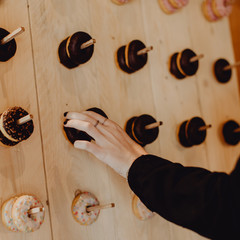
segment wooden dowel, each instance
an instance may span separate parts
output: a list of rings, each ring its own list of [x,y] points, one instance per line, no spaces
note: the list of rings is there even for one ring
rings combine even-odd
[[[34,117],[30,114],[27,115],[17,120],[17,124],[20,125],[21,125],[27,122],[32,120],[33,118]]]
[[[83,49],[84,49],[96,43],[96,40],[94,39],[90,39],[90,40],[82,44],[80,48]]]
[[[204,54],[200,54],[200,55],[195,56],[190,59],[190,62],[195,62],[199,60],[204,57]]]
[[[9,42],[17,36],[25,31],[24,27],[19,27],[19,28],[15,30],[11,33],[9,34],[1,40],[0,44],[3,45]]]
[[[148,130],[159,127],[159,126],[163,124],[163,122],[161,121],[157,122],[155,122],[145,126],[145,129]]]
[[[115,204],[113,203],[109,203],[111,204],[101,205],[89,207],[86,208],[86,211],[89,212],[97,210],[108,209],[106,208],[111,208],[115,207]]]
[[[239,61],[235,63],[227,66],[223,69],[225,70],[229,70],[235,67],[238,67],[240,65],[240,61]]]
[[[235,128],[234,133],[239,133],[240,131],[240,127],[236,129]]]
[[[209,125],[203,126],[198,129],[198,131],[203,131],[207,130],[207,129],[212,127],[212,125],[210,123]]]
[[[28,213],[29,215],[34,214],[41,212],[45,211],[44,210],[44,207],[35,207],[37,208],[33,208],[28,211]]]
[[[138,51],[137,54],[138,55],[143,55],[147,53],[152,50],[153,50],[153,46],[149,46],[151,47],[147,47]]]

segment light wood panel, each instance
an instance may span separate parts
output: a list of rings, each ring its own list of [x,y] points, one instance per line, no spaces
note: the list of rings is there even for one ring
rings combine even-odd
[[[11,32],[20,26],[24,26],[26,31],[16,39],[17,45],[17,51],[15,56],[7,62],[0,62],[0,73],[1,77],[0,86],[0,94],[1,98],[0,107],[0,112],[4,111],[9,107],[20,106],[30,112],[34,117],[34,132],[30,138],[14,147],[0,147],[0,194],[2,202],[13,196],[24,193],[36,195],[45,205],[46,213],[45,221],[40,229],[36,232],[28,234],[14,233],[10,232],[0,223],[0,239],[9,240],[17,239],[21,240],[38,240],[42,239],[51,240],[51,232],[48,208],[46,204],[47,198],[45,177],[43,163],[41,136],[39,126],[39,121],[33,64],[32,52],[28,17],[27,2],[24,0],[14,1],[16,0],[0,0],[0,17],[1,27]]]
[[[44,150],[53,232],[54,239],[137,239],[141,240],[152,239],[204,239],[196,234],[172,224],[157,216],[146,222],[141,222],[133,216],[131,208],[132,194],[125,180],[86,152],[78,151],[66,140],[62,131],[63,113],[67,111],[81,111],[94,106],[102,108],[110,118],[117,121],[122,127],[131,116],[147,113],[164,122],[158,140],[145,148],[150,152],[187,165],[206,167],[212,170],[230,170],[237,157],[238,147],[229,147],[220,142],[219,125],[230,117],[239,119],[239,98],[236,88],[236,74],[234,74],[231,82],[225,85],[218,84],[211,73],[212,63],[216,58],[224,56],[233,60],[232,46],[227,19],[214,23],[208,23],[204,18],[201,11],[201,1],[191,1],[188,6],[178,13],[170,16],[164,14],[160,9],[156,0],[151,1],[135,0],[121,7],[113,4],[110,0],[103,1],[93,0],[72,0],[66,1],[50,0],[29,0],[33,42],[33,47]],[[57,54],[58,45],[62,40],[76,31],[86,31],[97,40],[93,57],[89,62],[75,69],[69,70],[59,64]],[[96,195],[101,203],[116,202],[116,208],[102,211],[97,222],[88,227],[83,227],[76,223],[72,217],[70,209],[75,190],[79,188],[90,191]],[[135,38],[155,47],[150,53],[148,64],[141,70],[131,75],[121,72],[114,63],[114,54],[118,47],[126,44]],[[209,131],[206,143],[190,149],[184,149],[178,142],[176,136],[177,126],[183,121],[196,115],[201,116],[215,127]],[[197,75],[182,81],[175,80],[168,72],[168,59],[171,54],[186,48],[191,48],[198,53],[204,53],[205,57],[200,63],[200,67]]]

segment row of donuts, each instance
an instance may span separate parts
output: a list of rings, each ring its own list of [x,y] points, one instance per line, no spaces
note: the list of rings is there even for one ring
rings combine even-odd
[[[233,5],[235,1],[233,0],[204,0],[202,3],[202,9],[203,13],[207,20],[211,22],[219,20],[224,17],[226,17],[230,15],[232,11],[232,5]],[[189,0],[158,0],[159,5],[163,12],[167,14],[172,14],[177,12],[182,8],[186,6],[189,2]],[[117,3],[115,4],[122,5],[128,3],[133,0],[112,0],[112,2]]]

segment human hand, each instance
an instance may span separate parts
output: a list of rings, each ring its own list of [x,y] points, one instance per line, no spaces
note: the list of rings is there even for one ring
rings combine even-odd
[[[74,142],[74,147],[80,149],[85,150],[91,153],[104,163],[108,165],[112,168],[123,177],[127,178],[128,171],[134,160],[142,155],[147,154],[145,150],[142,147],[132,140],[120,126],[111,120],[104,117],[94,112],[90,111],[85,111],[81,113],[73,112],[68,112],[66,116],[69,120],[64,126],[78,129],[85,132],[96,140],[91,142],[79,140]]]

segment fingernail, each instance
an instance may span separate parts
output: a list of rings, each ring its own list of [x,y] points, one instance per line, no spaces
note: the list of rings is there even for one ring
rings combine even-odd
[[[68,113],[69,112],[65,112],[64,115],[65,118],[66,116]]]
[[[66,125],[68,121],[69,120],[65,120],[64,123],[64,125]]]

